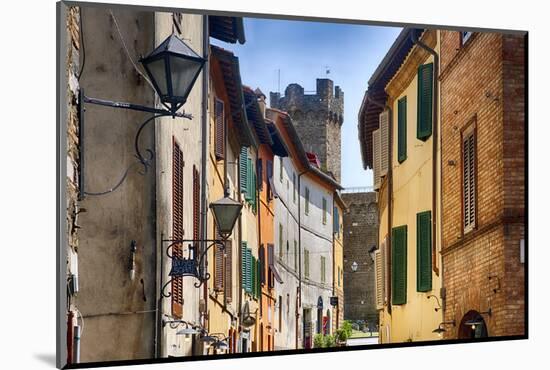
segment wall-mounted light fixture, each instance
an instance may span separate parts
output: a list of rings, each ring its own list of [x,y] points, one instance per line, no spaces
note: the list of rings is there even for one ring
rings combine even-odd
[[[356,272],[358,268],[358,264],[355,260],[351,265],[351,268],[352,272]]]
[[[429,299],[433,297],[437,302],[438,307],[435,307],[434,309],[436,312],[441,309],[442,309],[442,307],[438,297],[434,295],[429,295],[428,294],[427,299]]]
[[[210,278],[210,274],[205,269],[204,261],[210,248],[216,245],[225,253],[225,245],[232,232],[237,219],[242,209],[242,203],[234,200],[227,196],[210,204],[221,239],[163,239],[161,243],[170,243],[166,249],[166,254],[172,261],[172,266],[169,275],[172,278],[164,284],[161,290],[161,296],[166,298],[171,296],[171,292],[165,293],[166,287],[177,277],[195,277],[198,281],[193,285],[198,288]],[[188,258],[181,257],[173,254],[169,251],[175,246],[184,244],[182,243],[190,243],[188,247],[189,254]],[[196,255],[195,244],[204,242],[210,243],[198,257]]]
[[[443,333],[447,331],[444,328],[445,325],[450,325],[455,328],[456,324],[455,320],[453,320],[451,321],[442,322],[437,326],[439,327],[435,329],[431,332],[438,334],[439,337],[442,337]]]
[[[113,101],[86,96],[82,88],[79,92],[79,136],[80,164],[79,168],[80,182],[80,196],[81,200],[86,195],[102,195],[110,193],[118,188],[124,181],[131,167],[130,165],[116,185],[103,192],[89,192],[85,191],[84,172],[84,120],[85,104],[92,104],[115,108],[119,108],[152,113],[153,115],[144,121],[138,129],[134,141],[136,156],[139,162],[144,168],[143,173],[147,172],[149,165],[153,158],[152,150],[147,150],[148,156],[143,155],[139,147],[139,138],[145,126],[158,117],[168,116],[192,119],[192,115],[182,112],[178,112],[185,102],[206,60],[193,51],[183,40],[172,34],[147,56],[140,60],[151,80],[154,88],[160,99],[161,104],[165,107],[160,109],[131,103]]]

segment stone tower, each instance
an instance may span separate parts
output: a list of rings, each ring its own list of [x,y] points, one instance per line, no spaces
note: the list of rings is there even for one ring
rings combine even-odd
[[[379,226],[377,197],[375,192],[365,192],[360,188],[349,188],[342,194],[342,198],[349,208],[343,216],[344,244],[344,259],[343,263],[344,279],[344,319],[353,321],[358,320],[366,320],[373,331],[379,323],[375,297],[375,282],[374,261],[371,255],[378,246],[378,232]],[[351,267],[354,262],[358,264],[355,273]]]
[[[344,94],[338,85],[334,88],[333,80],[328,79],[316,79],[316,94],[305,94],[303,87],[295,83],[288,85],[285,91],[285,96],[281,97],[279,93],[270,92],[270,107],[288,112],[294,124],[306,151],[316,154],[320,162],[322,170],[332,173],[339,183],[341,179],[341,126],[343,122]]]

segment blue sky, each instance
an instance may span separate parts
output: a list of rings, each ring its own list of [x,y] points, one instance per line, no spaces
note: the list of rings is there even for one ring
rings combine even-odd
[[[278,91],[278,70],[280,70],[280,89],[282,96],[287,85],[291,83],[298,83],[307,91],[315,92],[316,78],[323,78],[327,76],[344,91],[344,122],[342,128],[342,183],[343,187],[372,186],[372,171],[363,170],[357,131],[357,116],[368,80],[396,38],[402,28],[314,22],[244,18],[246,43],[242,45],[229,44],[212,39],[212,43],[233,51],[239,59],[242,83],[253,88],[259,87],[269,98],[269,91]],[[330,74],[326,75],[326,65],[330,68]]]

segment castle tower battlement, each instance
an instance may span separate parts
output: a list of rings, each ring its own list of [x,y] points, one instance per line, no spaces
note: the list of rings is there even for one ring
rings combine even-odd
[[[307,94],[302,86],[296,83],[289,84],[285,90],[285,95],[281,98],[280,93],[270,92],[270,106],[287,112],[291,117],[306,151],[315,153],[320,161],[322,170],[332,173],[337,180],[341,182],[341,127],[343,123],[344,101],[344,93],[339,86],[334,87],[333,81],[326,78],[316,79],[316,89],[315,94]]]

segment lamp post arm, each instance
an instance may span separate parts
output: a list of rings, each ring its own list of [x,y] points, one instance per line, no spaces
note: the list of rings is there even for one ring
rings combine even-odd
[[[82,100],[83,103],[87,103],[115,108],[119,108],[158,114],[164,116],[168,116],[192,119],[193,116],[184,112],[172,112],[168,110],[149,107],[137,104],[130,103],[124,102],[118,102],[102,99],[90,97],[83,95]]]

